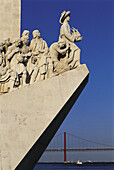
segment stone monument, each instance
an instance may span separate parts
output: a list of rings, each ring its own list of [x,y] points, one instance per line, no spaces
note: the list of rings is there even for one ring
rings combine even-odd
[[[63,11],[59,19],[61,26],[60,31],[60,35],[57,42],[54,43],[49,47],[44,39],[41,38],[39,30],[33,30],[33,38],[29,43],[29,38],[30,34],[29,30],[25,30],[20,37],[15,38],[11,41],[12,37],[5,39],[5,42],[0,42],[0,123],[0,170],[11,170],[15,169],[20,170],[32,170],[43,153],[56,132],[62,123],[85,86],[88,81],[89,72],[85,64],[81,65],[80,62],[80,50],[75,43],[82,40],[82,37],[78,30],[74,28],[72,31],[68,22],[70,19],[70,11]]]

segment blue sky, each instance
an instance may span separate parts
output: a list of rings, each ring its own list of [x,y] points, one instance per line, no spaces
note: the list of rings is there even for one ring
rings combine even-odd
[[[59,20],[62,10],[71,10],[71,18],[69,23],[71,27],[78,28],[84,38],[81,42],[75,43],[81,48],[81,63],[87,65],[90,72],[89,82],[80,96],[78,100],[75,104],[64,122],[61,126],[57,133],[61,133],[65,131],[72,133],[78,136],[96,141],[103,143],[110,144],[114,145],[114,105],[113,107],[114,99],[114,88],[113,90],[114,82],[114,30],[114,4],[113,0],[22,0],[22,21],[21,32],[25,29],[30,30],[31,34],[30,38],[32,38],[32,31],[35,29],[39,29],[41,33],[41,37],[47,42],[48,46],[57,41],[59,36],[60,26]],[[111,158],[114,160],[114,153]]]

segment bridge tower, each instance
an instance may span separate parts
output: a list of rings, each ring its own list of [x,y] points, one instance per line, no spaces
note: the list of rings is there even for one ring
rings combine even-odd
[[[64,132],[64,163],[66,163],[67,162],[66,157],[66,132]]]

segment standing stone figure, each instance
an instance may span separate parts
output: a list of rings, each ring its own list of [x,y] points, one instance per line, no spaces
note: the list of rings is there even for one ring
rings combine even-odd
[[[68,43],[70,44],[70,48],[69,55],[70,61],[69,63],[71,68],[75,68],[80,65],[80,50],[76,44],[74,42],[82,40],[82,38],[79,32],[74,27],[73,29],[73,33],[71,33],[71,29],[68,23],[70,19],[70,11],[63,11],[60,18],[59,22],[60,22],[62,26],[61,26],[59,39],[64,39],[66,41],[66,45]]]
[[[26,61],[25,65],[27,68],[27,69],[29,76],[27,80],[27,82],[29,82],[31,84],[35,82],[36,80],[36,78],[38,74],[38,67],[36,66],[36,62],[37,60],[33,55],[31,51],[29,46],[27,46],[27,44],[29,40],[29,33],[28,35],[24,35],[21,37],[22,45],[22,51],[27,60],[27,63]],[[25,30],[24,32],[26,32]]]
[[[39,61],[41,58],[43,54],[48,53],[48,47],[46,41],[41,38],[40,39],[40,34],[39,30],[34,30],[32,34],[33,34],[33,38],[30,43],[30,48],[33,54],[37,59],[37,63],[39,63]]]
[[[44,80],[46,78],[46,74],[48,69],[47,56],[48,58],[48,47],[46,41],[41,38],[40,39],[40,34],[39,30],[34,30],[33,33],[33,38],[30,43],[30,48],[34,56],[36,57],[37,61],[37,65],[39,69],[39,71],[38,75],[37,80]]]

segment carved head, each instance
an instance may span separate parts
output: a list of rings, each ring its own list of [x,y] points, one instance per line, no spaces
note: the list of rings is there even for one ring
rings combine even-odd
[[[9,46],[11,44],[10,39],[11,38],[4,38],[4,44],[8,45]]]
[[[32,34],[33,34],[33,38],[39,37],[38,38],[40,37],[40,33],[39,30],[34,30]]]
[[[26,30],[24,30],[22,34],[22,37],[27,36],[29,39],[30,35],[30,31]]]
[[[60,48],[65,46],[66,44],[65,40],[64,39],[60,39],[58,42],[58,44]]]
[[[23,36],[22,38],[21,36],[21,40],[24,46],[25,45],[27,44],[29,40],[28,36]]]
[[[21,44],[21,38],[16,38],[14,41],[16,47],[19,47]]]
[[[62,25],[65,20],[65,18],[68,22],[70,20],[70,16],[69,18],[70,14],[70,11],[65,12],[67,11],[63,11],[61,14],[61,16],[59,21]]]

